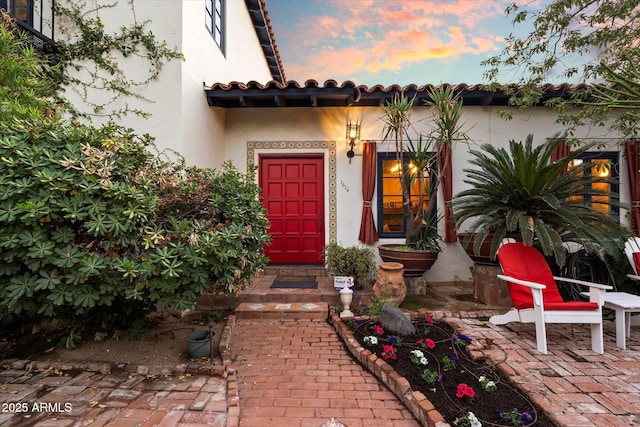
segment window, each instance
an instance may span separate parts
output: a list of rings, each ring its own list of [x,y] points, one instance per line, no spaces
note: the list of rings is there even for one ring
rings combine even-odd
[[[207,29],[220,49],[223,55],[225,55],[225,18],[226,0],[206,0],[205,3],[206,12],[205,21],[205,25]]]
[[[33,27],[33,0],[0,0],[0,8],[8,11],[11,16],[20,21]]]
[[[377,166],[378,176],[377,194],[378,200],[378,232],[380,237],[390,238],[397,237],[404,237],[405,233],[405,225],[402,213],[403,199],[399,176],[401,172],[401,168],[397,161],[395,152],[388,152],[386,153],[378,153],[378,162]],[[410,184],[410,194],[412,210],[415,213],[420,202],[420,194],[425,195],[423,202],[423,208],[425,208],[428,202],[428,196],[423,183],[416,181]],[[414,167],[405,156],[404,167]],[[427,185],[431,185],[432,180],[430,176],[427,181]]]
[[[607,204],[611,203],[617,204],[619,200],[618,153],[614,152],[588,152],[572,162],[575,165],[586,163],[591,164],[591,167],[586,169],[585,173],[611,178],[613,182],[609,183],[600,183],[592,184],[593,188],[606,193],[600,196],[586,196],[593,209],[603,212],[615,218],[619,218],[619,207]]]

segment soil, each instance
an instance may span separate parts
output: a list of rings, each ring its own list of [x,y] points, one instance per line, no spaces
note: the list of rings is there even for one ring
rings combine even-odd
[[[483,360],[473,360],[468,356],[464,346],[454,339],[454,330],[444,322],[430,322],[425,321],[415,323],[418,334],[401,338],[401,344],[395,344],[396,352],[396,360],[389,357],[385,360],[399,374],[408,380],[413,390],[422,392],[443,416],[445,420],[453,425],[455,421],[469,412],[473,413],[483,425],[502,426],[513,425],[501,420],[500,412],[509,412],[516,408],[520,414],[527,412],[533,419],[523,424],[519,423],[515,425],[538,426],[555,426],[553,422],[529,400],[516,389],[504,375]],[[392,344],[395,337],[384,334],[379,336],[373,327],[380,324],[370,321],[354,322],[350,324],[358,342],[383,359],[384,346]],[[429,363],[419,366],[411,361],[411,350],[421,350]],[[475,394],[472,398],[466,397],[460,398],[456,396],[459,384],[465,384],[471,387]],[[440,380],[430,384],[422,378],[422,372],[427,369],[441,375]],[[496,387],[494,391],[485,390],[479,381],[481,376],[495,383]],[[443,361],[445,356],[458,361],[453,369],[446,370]],[[365,336],[376,336],[378,345],[371,346],[364,342]],[[436,346],[431,349],[425,344],[421,345],[417,344],[420,340],[432,339]]]
[[[205,313],[193,312],[186,316],[177,316],[164,312],[149,316],[149,326],[139,339],[130,339],[125,331],[84,330],[80,334],[80,340],[73,349],[66,349],[64,344],[69,336],[69,329],[57,327],[56,323],[42,325],[39,333],[13,333],[6,331],[0,335],[0,360],[12,359],[69,362],[102,362],[152,366],[169,365],[174,366],[187,363],[209,363],[209,358],[194,359],[190,357],[185,336],[197,329],[208,331],[208,320]],[[218,345],[225,323],[224,319],[219,314],[213,324],[214,338],[214,363],[220,363]]]

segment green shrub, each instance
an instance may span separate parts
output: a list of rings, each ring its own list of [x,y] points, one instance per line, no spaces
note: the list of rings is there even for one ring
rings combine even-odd
[[[335,243],[330,243],[324,247],[324,251],[325,261],[328,272],[331,276],[354,276],[356,284],[359,288],[370,286],[375,279],[377,275],[375,254],[371,249],[359,246],[343,247]]]
[[[0,121],[0,279],[5,283],[0,289],[0,319],[6,321],[15,319],[56,318],[74,325],[106,325],[127,326],[160,304],[180,310],[192,307],[199,294],[205,291],[236,293],[267,262],[262,247],[268,240],[266,214],[258,199],[259,188],[254,181],[254,169],[244,176],[228,164],[220,172],[184,167],[180,164],[156,162],[148,150],[149,140],[112,124],[99,129],[54,120],[14,121]]]

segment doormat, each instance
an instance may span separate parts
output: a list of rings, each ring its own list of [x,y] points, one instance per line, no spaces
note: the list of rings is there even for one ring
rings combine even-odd
[[[317,289],[317,282],[313,281],[274,281],[270,288],[275,289]]]

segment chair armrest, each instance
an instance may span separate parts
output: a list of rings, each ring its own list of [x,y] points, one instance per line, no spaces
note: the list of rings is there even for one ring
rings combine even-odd
[[[586,293],[588,296],[590,302],[595,302],[601,307],[604,303],[605,295],[607,290],[613,289],[612,286],[594,283],[580,280],[554,276],[554,280],[570,283],[574,283],[580,285],[588,286],[590,291]]]
[[[613,287],[609,285],[605,285],[581,280],[568,278],[564,277],[554,276],[554,280],[559,281],[567,282],[590,287],[591,288],[595,288],[605,290],[609,290],[613,289]]]
[[[530,288],[532,295],[535,315],[536,319],[536,324],[538,321],[542,321],[544,313],[544,304],[542,290],[546,289],[546,285],[534,282],[519,279],[509,276],[498,274],[497,277],[502,280],[524,286]]]
[[[497,277],[502,280],[509,282],[515,283],[521,285],[532,288],[533,289],[537,289],[541,290],[546,288],[546,285],[544,285],[534,282],[527,281],[519,279],[513,277],[500,274],[498,274]]]
[[[627,277],[631,278],[631,279],[640,281],[640,276],[631,274],[627,274]]]

